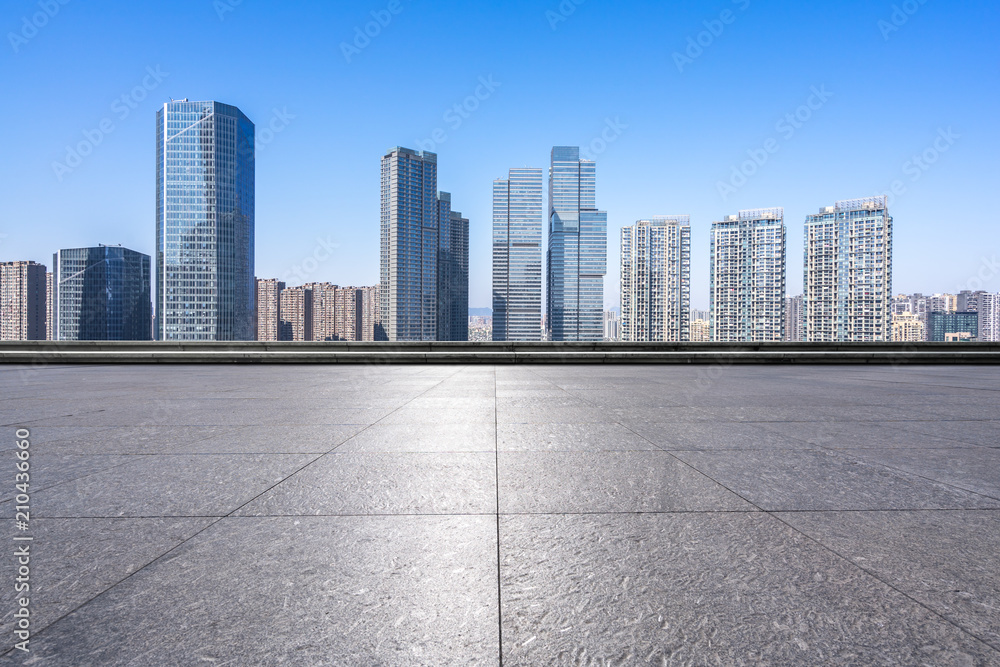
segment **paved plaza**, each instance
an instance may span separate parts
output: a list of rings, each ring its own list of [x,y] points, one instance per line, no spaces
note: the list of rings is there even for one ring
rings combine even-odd
[[[0,636],[6,664],[49,665],[1000,665],[1000,369],[991,367],[599,366],[49,366],[35,369],[0,364],[0,494],[4,532]],[[15,537],[30,535],[30,653],[14,649],[17,620]],[[15,523],[16,429],[30,431],[30,525],[26,532]]]

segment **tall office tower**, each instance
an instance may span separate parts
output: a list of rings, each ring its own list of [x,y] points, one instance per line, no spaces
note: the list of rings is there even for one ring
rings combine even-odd
[[[384,340],[385,338],[381,328],[381,316],[380,306],[379,285],[361,288],[362,298],[362,314],[361,333],[359,340],[368,342],[369,341]]]
[[[980,342],[1000,342],[1000,294],[988,294],[984,293],[979,296],[977,305],[978,309],[978,327],[979,325],[978,338]]]
[[[804,295],[800,295],[786,299],[786,330],[785,340],[789,342],[800,342],[804,340],[803,335],[803,307]]]
[[[57,340],[55,333],[57,326],[55,323],[55,306],[54,299],[56,298],[54,276],[54,272],[46,272],[46,333],[45,340]],[[54,261],[53,266],[57,265]]]
[[[541,341],[542,264],[542,240],[544,220],[544,207],[542,191],[542,168],[517,168],[509,170],[508,178],[493,181],[493,318],[492,341]]]
[[[708,342],[711,340],[710,333],[710,323],[708,319],[697,318],[699,319],[692,319],[690,325],[690,329],[689,342]]]
[[[254,267],[255,192],[254,125],[238,108],[216,102],[192,102],[185,100],[168,102],[157,114],[156,177],[156,340],[252,340],[255,290]]]
[[[0,340],[14,341],[37,340],[46,340],[46,267],[33,261],[0,262]]]
[[[907,311],[893,316],[892,331],[892,342],[921,342],[927,339],[926,323],[923,318]]]
[[[313,309],[313,291],[306,287],[285,288],[280,295],[280,341],[312,341],[313,329],[312,317]]]
[[[607,268],[607,212],[596,210],[596,165],[593,161],[581,159],[579,147],[553,147],[551,155],[549,182],[546,323],[551,341],[601,341],[603,337],[602,324],[604,278]]]
[[[711,238],[710,291],[710,323],[712,340],[718,342],[775,342],[784,340],[785,322],[786,253],[786,233],[782,208],[742,210],[738,215],[727,216],[723,222],[713,222]]]
[[[286,287],[285,283],[276,279],[256,279],[255,315],[256,329],[256,341],[280,341],[280,294]]]
[[[963,342],[977,339],[979,334],[979,320],[977,312],[958,312],[954,313],[940,312],[932,312],[927,315],[928,340],[932,342]]]
[[[622,318],[620,314],[614,311],[605,311],[603,318],[603,340],[607,342],[618,342],[623,340],[622,335]]]
[[[59,250],[54,256],[54,283],[57,300],[53,303],[56,339],[67,341],[147,341],[151,339],[152,306],[151,301],[151,259],[148,255],[118,246],[101,246]]]
[[[310,309],[311,333],[308,340],[315,341],[333,341],[340,340],[337,335],[337,298],[339,286],[324,281],[323,283],[310,283],[303,285],[303,289],[307,289],[312,292]]]
[[[805,297],[803,307],[804,335],[808,342],[866,342],[887,341],[891,339],[892,271],[892,219],[888,213],[886,196],[839,201],[834,206],[822,208],[818,214],[807,216],[805,225],[804,272]]]
[[[336,325],[334,333],[334,340],[345,341],[360,341],[362,333],[360,328],[362,324],[363,295],[362,290],[354,287],[342,287],[337,289],[335,299],[335,305]]]
[[[438,240],[437,154],[396,147],[383,156],[381,167],[381,224],[380,281],[381,317],[386,339],[390,341],[432,341],[437,339],[437,257]]]
[[[621,233],[621,266],[622,340],[628,342],[687,342],[690,337],[690,270],[691,238],[690,217],[685,215],[659,217],[637,221],[635,225],[623,227]]]
[[[438,253],[437,276],[437,341],[467,341],[469,309],[468,295],[469,239],[469,221],[459,213],[451,209],[451,197],[449,193],[441,192],[438,198]]]

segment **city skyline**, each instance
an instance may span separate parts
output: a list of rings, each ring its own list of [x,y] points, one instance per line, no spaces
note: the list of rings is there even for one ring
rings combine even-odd
[[[70,2],[26,43],[5,46],[11,94],[43,113],[15,114],[16,103],[1,112],[12,131],[1,176],[13,194],[1,204],[0,255],[45,262],[55,249],[114,242],[154,256],[149,197],[153,165],[149,128],[152,111],[171,98],[220,99],[240,107],[264,133],[258,161],[258,211],[259,275],[305,282],[378,283],[378,156],[390,144],[431,147],[443,157],[441,178],[458,197],[469,220],[471,265],[490,261],[490,182],[513,165],[544,165],[550,145],[581,145],[597,159],[602,177],[601,206],[609,211],[609,257],[617,257],[620,228],[653,213],[683,210],[692,215],[692,304],[708,307],[708,225],[729,211],[777,204],[786,208],[790,267],[802,262],[802,221],[822,203],[898,190],[890,206],[897,220],[895,285],[908,292],[960,291],[983,270],[993,291],[1000,288],[993,247],[973,248],[965,241],[989,230],[987,193],[996,179],[997,134],[989,120],[998,99],[995,70],[979,64],[997,61],[996,19],[985,2],[963,3],[960,11],[929,2],[897,27],[891,2],[786,8],[755,2],[658,6],[651,3],[581,4],[563,17],[556,2],[519,2],[504,8],[478,8],[484,19],[467,24],[468,7],[447,2],[428,7],[407,4],[369,45],[347,58],[342,49],[385,3],[346,3],[297,11],[242,3],[220,13],[209,3],[177,3],[168,15],[146,6],[111,1],[100,8]],[[491,276],[472,271],[471,305],[490,306]],[[20,37],[22,15],[30,18],[38,3],[11,5],[7,30]],[[569,64],[563,54],[587,34],[602,35],[597,46]],[[618,306],[618,266],[612,261],[606,281],[605,306]],[[879,105],[856,104],[854,91],[867,84],[880,86]],[[747,40],[765,31],[774,37],[768,52],[746,51]],[[301,48],[290,52],[274,46],[280,35],[293,35]],[[736,19],[715,36],[704,24],[717,28],[723,8]],[[408,97],[403,108],[383,103],[390,89]],[[800,271],[788,273],[788,293],[802,291]],[[515,28],[524,37],[517,49],[500,37]],[[802,25],[822,25],[807,40]],[[351,91],[352,104],[342,104],[340,91]],[[750,101],[731,105],[718,103],[725,97]],[[722,197],[719,182],[738,191]],[[937,234],[942,219],[952,234]],[[182,48],[174,37],[189,35]]]

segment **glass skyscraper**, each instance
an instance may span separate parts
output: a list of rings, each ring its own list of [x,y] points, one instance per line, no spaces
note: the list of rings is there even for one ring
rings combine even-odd
[[[157,114],[156,183],[156,340],[254,340],[254,332],[255,125],[237,108],[213,101],[197,102],[185,100],[168,102]]]
[[[91,341],[151,340],[151,258],[147,255],[118,246],[100,246],[61,250],[53,256],[54,321],[53,336],[56,340],[72,341]]]
[[[713,223],[711,235],[710,325],[712,342],[775,342],[784,340],[786,277],[786,233],[782,208],[742,210],[738,215],[727,216],[724,221]]]
[[[381,168],[381,210],[380,297],[381,325],[379,332],[381,338],[392,341],[468,340],[469,221],[451,209],[451,195],[437,191],[437,157],[435,153],[396,147],[383,156]]]
[[[542,186],[542,168],[517,168],[509,170],[509,178],[494,180],[493,195],[493,341],[539,341],[541,336],[542,264],[542,240],[544,217]]]
[[[549,184],[549,220],[547,262],[547,292],[546,325],[552,341],[603,341],[603,285],[607,262],[607,212],[596,210],[596,162],[580,159],[579,147],[554,147],[552,151]]]

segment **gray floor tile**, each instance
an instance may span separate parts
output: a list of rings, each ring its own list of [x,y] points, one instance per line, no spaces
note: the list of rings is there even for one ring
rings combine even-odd
[[[620,424],[608,423],[540,423],[536,424],[501,424],[498,428],[498,446],[501,451],[636,451],[659,449],[654,444]]]
[[[347,441],[336,449],[337,453],[388,452],[494,452],[496,448],[496,433],[495,426],[491,421],[482,423],[398,424],[379,423],[367,428]]]

